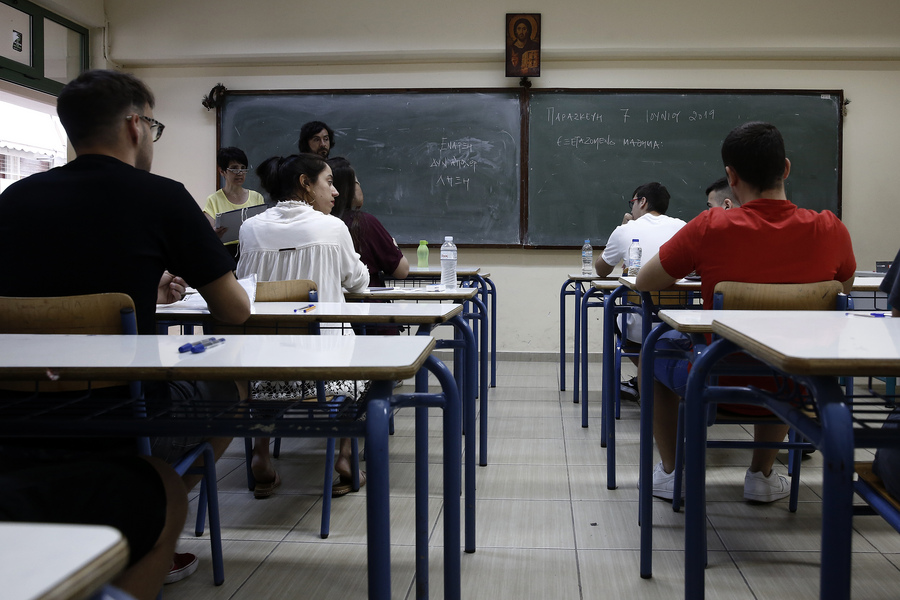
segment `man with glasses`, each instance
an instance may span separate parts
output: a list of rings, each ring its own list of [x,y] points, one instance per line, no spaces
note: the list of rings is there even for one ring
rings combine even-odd
[[[330,149],[336,145],[336,141],[334,136],[334,132],[326,123],[319,121],[312,121],[304,124],[301,128],[300,135],[298,141],[298,148],[300,153],[312,153],[320,155],[323,159],[327,159],[330,153]]]
[[[108,70],[87,71],[65,86],[58,97],[57,110],[77,157],[67,164],[16,182],[0,195],[0,251],[8,257],[0,283],[0,296],[62,296],[114,292],[126,293],[133,299],[139,334],[156,333],[155,305],[182,299],[186,280],[200,292],[218,319],[239,325],[250,316],[249,298],[232,273],[235,265],[183,184],[150,173],[155,143],[165,127],[153,117],[154,96],[145,84],[133,76]],[[84,485],[62,485],[45,497],[59,499],[42,520],[62,522],[107,523],[118,526],[96,508],[94,485],[99,470],[87,465],[106,464],[113,496],[124,506],[132,506],[128,498],[142,488],[137,484],[126,488],[130,479],[111,474],[128,461],[128,470],[158,493],[126,514],[127,524],[143,529],[144,544],[134,545],[129,567],[117,582],[136,598],[154,598],[162,582],[176,581],[196,570],[197,558],[190,554],[172,555],[185,518],[184,494],[198,479],[182,481],[163,461],[134,459],[134,439],[42,439],[38,445],[6,438],[0,445],[0,471],[5,479],[34,480],[33,473],[49,467],[67,473],[85,472]],[[197,396],[222,395],[238,398],[238,388],[230,382],[207,386],[188,382],[147,385],[148,402],[183,402],[186,412]],[[183,446],[200,440],[174,440],[154,439],[153,454],[167,463],[187,451]],[[27,495],[14,496],[10,485],[0,487],[0,500],[15,504],[29,501]],[[230,440],[209,440],[221,453]],[[154,465],[159,475],[147,474],[146,461]],[[180,511],[172,512],[173,500],[181,501]],[[165,482],[176,479],[176,489]]]
[[[601,277],[607,277],[626,256],[633,239],[638,239],[642,250],[642,263],[657,255],[658,248],[686,224],[683,220],[667,216],[670,195],[665,187],[657,182],[650,182],[640,186],[635,190],[629,203],[629,212],[625,213],[622,224],[613,231],[602,254],[595,264],[595,271]],[[633,351],[642,342],[641,333],[642,323],[640,315],[630,313],[625,316],[626,337],[631,346],[626,350]],[[637,401],[639,397],[636,376],[620,383],[620,393],[623,398]],[[621,319],[617,325],[621,332],[622,324]],[[631,358],[634,365],[638,362],[636,358]]]

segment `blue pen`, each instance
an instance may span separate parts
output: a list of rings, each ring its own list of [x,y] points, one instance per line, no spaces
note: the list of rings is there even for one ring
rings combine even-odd
[[[293,309],[296,314],[297,312],[306,313],[311,311],[315,309],[315,304],[310,304],[308,305],[297,309]]]
[[[850,312],[845,315],[864,317],[885,318],[889,316],[888,314],[884,313],[868,313],[854,312]]]
[[[203,352],[208,348],[221,344],[225,342],[225,338],[221,338],[209,337],[211,338],[204,339],[194,343],[187,343],[178,348],[180,354],[188,352],[195,353],[199,353]]]

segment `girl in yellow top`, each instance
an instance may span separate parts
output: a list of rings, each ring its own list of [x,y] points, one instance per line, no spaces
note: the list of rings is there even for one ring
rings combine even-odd
[[[219,150],[217,154],[217,169],[219,173],[225,180],[225,185],[216,192],[208,197],[203,211],[211,225],[221,239],[228,228],[224,227],[215,228],[216,214],[254,206],[264,204],[264,197],[256,191],[243,189],[243,185],[248,171],[248,160],[246,155],[241,149],[234,147],[226,147]],[[226,248],[236,259],[238,248],[238,240],[236,237],[233,241],[224,243]]]

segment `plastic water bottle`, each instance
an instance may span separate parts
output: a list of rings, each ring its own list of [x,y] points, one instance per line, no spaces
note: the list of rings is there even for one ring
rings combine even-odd
[[[441,282],[448,291],[457,288],[457,279],[456,275],[457,265],[457,248],[453,241],[453,236],[445,236],[443,245],[441,247]]]
[[[593,256],[592,247],[589,239],[585,239],[581,252],[582,260],[582,275],[589,276],[593,274]]]
[[[429,250],[426,240],[421,240],[417,249],[417,265],[419,269],[427,269],[429,265]]]
[[[639,239],[635,238],[629,247],[627,255],[627,276],[636,276],[641,267],[642,250],[639,244]]]

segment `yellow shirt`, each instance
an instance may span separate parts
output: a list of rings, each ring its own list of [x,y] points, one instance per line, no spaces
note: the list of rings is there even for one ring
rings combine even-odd
[[[249,194],[248,199],[245,203],[237,205],[229,201],[225,194],[223,188],[208,197],[203,212],[211,217],[214,222],[217,214],[254,206],[264,204],[264,197],[259,193],[252,190],[247,190]],[[229,245],[238,244],[238,239],[224,244]]]

